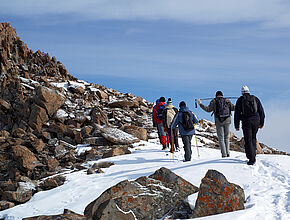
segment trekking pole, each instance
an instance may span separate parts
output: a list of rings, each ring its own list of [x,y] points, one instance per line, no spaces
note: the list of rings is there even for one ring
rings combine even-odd
[[[196,134],[196,130],[194,125],[194,130],[195,130],[194,134],[195,136],[196,144],[198,156],[199,158],[200,156],[198,148],[198,144]]]
[[[225,97],[223,98],[230,99],[237,99],[240,97]],[[202,98],[204,99],[199,99],[202,100],[211,100],[215,98]],[[197,108],[197,99],[195,99],[195,108]]]
[[[172,158],[174,162],[174,155],[173,142],[173,132],[171,127],[170,131],[171,129],[171,144]]]

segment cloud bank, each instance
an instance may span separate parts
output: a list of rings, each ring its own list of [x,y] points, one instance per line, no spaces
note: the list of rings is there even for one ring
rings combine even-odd
[[[266,115],[265,121],[265,125],[263,129],[259,130],[258,137],[260,142],[262,142],[271,147],[277,148],[277,149],[285,151],[290,154],[290,138],[289,133],[290,117],[290,100],[288,95],[288,99],[286,98],[283,100],[275,100],[269,101],[264,104],[264,107]]]
[[[196,24],[215,24],[224,23],[247,22],[257,22],[266,27],[290,27],[290,4],[289,0],[217,0],[148,0],[97,0],[93,1],[89,0],[61,0],[63,1],[55,0],[27,0],[23,1],[15,0],[0,0],[1,5],[0,10],[0,15],[19,16],[37,16],[58,15],[73,14],[78,16],[80,20],[102,20],[106,19],[113,20],[170,20],[182,22],[188,22]]]

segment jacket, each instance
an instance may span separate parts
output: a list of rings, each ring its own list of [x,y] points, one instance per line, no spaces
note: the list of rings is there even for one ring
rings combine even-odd
[[[231,123],[231,117],[229,117],[225,120],[222,123],[216,115],[215,112],[216,105],[215,103],[215,99],[212,99],[209,105],[210,106],[206,106],[201,103],[200,106],[201,108],[207,112],[212,112],[214,113],[215,123],[216,125],[220,125],[229,124]],[[226,99],[226,103],[227,103],[230,109],[230,111],[234,111],[235,110],[235,106],[233,105],[229,99]]]
[[[171,128],[176,128],[177,126],[179,127],[179,131],[181,136],[189,135],[193,135],[195,133],[195,129],[194,129],[191,131],[185,131],[182,125],[182,113],[186,111],[190,113],[192,117],[193,123],[196,124],[198,123],[198,119],[197,118],[188,108],[189,107],[182,106],[179,111],[175,118],[174,118]]]
[[[161,119],[158,118],[158,111],[161,105],[165,105],[166,108],[166,103],[164,102],[159,102],[156,106],[154,110],[153,116],[154,120],[156,123],[157,124],[161,124],[163,122],[161,117]]]
[[[246,93],[237,100],[235,108],[234,120],[234,124],[235,128],[239,128],[240,122],[240,121],[253,120],[259,120],[260,122],[260,126],[264,126],[264,123],[265,115],[263,107],[260,101],[257,97],[255,97],[257,105],[257,112],[255,115],[251,116],[246,116],[242,114],[242,102],[243,96],[247,95],[251,95],[247,93]]]
[[[167,129],[171,127],[172,122],[175,116],[178,112],[178,111],[172,104],[168,104],[164,110],[163,119],[163,123],[164,125]]]

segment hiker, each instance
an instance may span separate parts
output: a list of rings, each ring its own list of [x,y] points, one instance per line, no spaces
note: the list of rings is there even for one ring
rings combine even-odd
[[[166,106],[165,99],[164,97],[160,97],[159,102],[156,106],[154,110],[153,117],[155,122],[156,122],[159,135],[161,144],[163,145],[163,148],[161,149],[165,150],[167,147],[169,143],[169,138],[167,133],[163,124],[163,119],[162,121],[163,116],[163,112]]]
[[[178,141],[178,128],[171,129],[171,125],[174,118],[178,112],[177,108],[176,108],[173,106],[171,98],[168,98],[167,105],[164,110],[163,119],[163,124],[165,128],[167,131],[169,137],[169,141],[171,146],[170,151],[172,153],[177,150],[178,150],[179,146]]]
[[[175,117],[171,126],[172,130],[178,126],[179,128],[179,132],[181,136],[185,153],[184,158],[185,156],[184,162],[192,160],[191,159],[191,153],[192,155],[191,146],[191,141],[195,131],[194,126],[194,124],[198,123],[198,119],[197,118],[189,109],[184,101],[181,101],[179,105],[180,108],[178,113],[176,117]]]
[[[222,157],[229,157],[230,155],[230,141],[229,143],[230,133],[231,115],[231,111],[234,111],[234,106],[229,99],[227,99],[223,97],[223,93],[221,91],[217,91],[214,99],[211,100],[210,105],[206,106],[202,104],[200,99],[196,100],[200,107],[207,112],[213,112],[215,120],[216,129],[219,142],[219,145],[221,152]]]
[[[240,121],[242,121],[242,128],[244,137],[245,145],[245,149],[246,157],[250,160],[246,163],[249,165],[254,165],[256,161],[256,135],[259,128],[263,128],[265,116],[263,108],[261,103],[259,99],[254,95],[250,95],[250,91],[247,86],[243,86],[241,90],[242,96],[237,100],[235,108],[234,121],[235,130],[239,131]]]
[[[159,103],[159,99],[158,98],[155,102],[155,105],[153,106],[152,117],[153,123],[153,127],[157,127],[157,124],[155,120],[154,119],[154,110],[158,104]]]

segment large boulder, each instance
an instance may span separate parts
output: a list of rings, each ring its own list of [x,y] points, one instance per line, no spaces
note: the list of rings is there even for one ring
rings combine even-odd
[[[215,170],[208,170],[200,185],[200,186],[193,214],[193,217],[200,217],[212,215],[244,209],[245,195],[243,189],[239,186],[233,183],[229,183],[223,174]]]
[[[112,148],[103,154],[102,158],[107,158],[117,156],[128,154],[131,154],[131,151],[127,148],[130,146],[126,145],[114,145],[116,146],[112,146]]]
[[[123,126],[121,129],[125,132],[130,134],[138,138],[138,139],[147,141],[148,139],[147,130],[144,128],[136,127],[138,126],[126,125],[128,126]]]
[[[115,144],[126,145],[135,143],[140,141],[140,140],[132,135],[122,131],[120,129],[109,127],[103,127],[97,124],[94,124],[101,133],[101,135],[109,141]]]
[[[28,123],[29,123],[30,126],[35,129],[40,130],[43,124],[44,123],[49,120],[46,110],[38,105],[34,104],[31,107],[31,112]]]
[[[101,207],[105,205],[107,211],[110,207],[115,209],[114,203],[117,205],[119,209],[126,213],[132,211],[137,219],[154,219],[161,218],[176,208],[184,204],[184,200],[191,194],[197,192],[198,188],[188,182],[165,168],[161,168],[152,175],[148,177],[141,177],[134,181],[125,180],[110,188],[103,192],[102,195],[88,205],[85,209],[85,215],[89,218],[96,219],[103,214],[103,208]]]
[[[30,151],[27,147],[19,145],[17,145],[12,147],[12,151],[15,159],[17,163],[17,167],[21,170],[26,171],[32,171],[36,166],[40,166],[41,164],[37,159],[34,154],[34,153]]]
[[[64,104],[64,99],[56,90],[50,89],[42,86],[38,86],[36,90],[36,94],[34,98],[35,103],[37,103],[37,104],[45,109],[46,109],[48,115],[51,116]]]
[[[25,218],[22,219],[24,220],[49,220],[53,219],[58,220],[86,220],[88,219],[84,216],[80,214],[78,214],[70,210],[66,209],[65,208],[63,214],[56,215],[52,215],[48,216],[48,215],[37,216]]]
[[[127,213],[121,212],[118,206],[113,199],[108,199],[110,200],[107,200],[101,204],[100,205],[96,211],[96,216],[93,217],[93,219],[104,220],[135,220],[135,218],[131,211]]]

